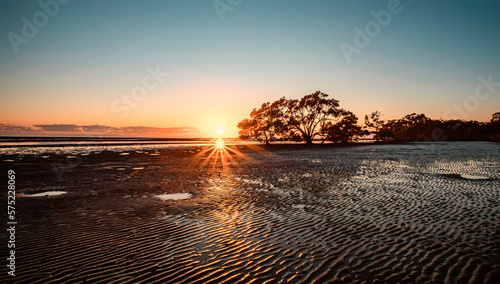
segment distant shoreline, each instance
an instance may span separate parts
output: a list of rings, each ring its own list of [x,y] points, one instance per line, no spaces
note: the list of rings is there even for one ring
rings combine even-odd
[[[193,141],[209,141],[214,139],[212,138],[168,138],[146,137],[115,137],[117,136],[109,137],[89,137],[67,136],[0,136],[0,142],[41,142],[64,141]]]
[[[217,138],[165,138],[143,137],[56,137],[34,136],[0,136],[0,149],[6,148],[49,147],[53,148],[58,147],[81,147],[104,146],[126,146],[149,145],[174,145],[185,144],[189,146],[191,144],[211,144]],[[355,142],[343,143],[319,142],[311,144],[307,144],[303,142],[281,141],[276,141],[269,144],[265,144],[255,140],[244,140],[236,138],[222,138],[229,145],[237,145],[244,146],[245,144],[257,145],[266,149],[287,149],[294,148],[298,149],[313,148],[328,148],[347,147],[367,145],[388,145],[412,143],[460,142],[500,142],[492,140],[455,140],[433,141],[387,141],[363,140]]]

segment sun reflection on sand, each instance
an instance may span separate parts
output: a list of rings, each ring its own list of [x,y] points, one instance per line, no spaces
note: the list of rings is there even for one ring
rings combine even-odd
[[[214,169],[220,168],[223,171],[228,171],[232,167],[237,167],[240,160],[244,159],[248,161],[253,161],[258,162],[253,158],[241,152],[237,145],[227,145],[222,138],[214,139],[213,144],[205,147],[199,152],[194,157],[190,163],[190,167],[199,169],[204,168],[209,164]],[[268,152],[260,146],[249,144],[242,145],[251,149],[254,151],[262,153]]]
[[[217,148],[222,149],[224,147],[224,143],[223,143],[222,139],[218,139],[216,142],[216,144],[215,144]]]

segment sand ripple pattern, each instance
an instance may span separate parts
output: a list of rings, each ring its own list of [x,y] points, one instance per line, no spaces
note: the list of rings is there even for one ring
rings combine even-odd
[[[95,209],[96,205],[76,209],[58,223],[53,223],[49,229],[30,227],[29,238],[20,233],[19,266],[20,276],[14,281],[1,275],[2,282],[51,283],[348,283],[496,283],[500,277],[500,145],[492,143],[435,143],[429,146],[417,144],[371,146],[320,150],[278,151],[272,154],[248,153],[253,159],[239,162],[239,166],[227,173],[209,176],[203,186],[208,195],[222,197],[188,214],[158,214],[153,218],[142,218],[134,198],[124,199],[119,209]],[[482,180],[462,179],[461,174],[489,177]],[[120,218],[101,218],[114,215]]]

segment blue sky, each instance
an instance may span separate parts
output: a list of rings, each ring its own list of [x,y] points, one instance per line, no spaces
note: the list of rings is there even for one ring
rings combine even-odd
[[[359,117],[379,109],[386,119],[399,118],[411,112],[423,113],[433,118],[440,118],[475,95],[479,76],[486,78],[491,74],[493,81],[500,82],[500,1],[401,1],[397,7],[402,11],[391,15],[391,21],[375,35],[359,54],[353,54],[349,63],[339,45],[343,43],[354,45],[355,27],[365,30],[366,25],[375,20],[371,13],[387,9],[389,1],[218,1],[219,5],[234,5],[220,17],[211,1],[70,1],[66,4],[42,0],[42,3],[57,3],[58,10],[26,43],[18,44],[16,52],[9,34],[23,35],[23,16],[33,24],[34,16],[44,11],[37,1],[1,1],[0,6],[0,96],[0,123],[16,125],[59,124],[94,125],[106,120],[111,126],[196,127],[207,131],[219,125],[226,127],[229,135],[236,135],[236,124],[262,103],[284,96],[297,98],[320,90],[339,100],[342,107],[352,111]],[[125,106],[121,98],[139,86],[148,73],[147,68],[158,68],[169,75],[125,113],[116,111],[116,106]],[[487,99],[477,100],[478,104],[461,113],[464,119],[489,120],[493,112],[500,111],[500,86]],[[460,118],[454,110],[450,118]]]

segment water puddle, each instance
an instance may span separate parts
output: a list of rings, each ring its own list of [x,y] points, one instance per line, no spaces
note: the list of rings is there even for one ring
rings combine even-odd
[[[466,175],[463,174],[459,176],[465,179],[474,180],[488,180],[489,178],[490,177],[478,176],[470,175]]]
[[[441,174],[444,176],[451,178],[459,179],[474,180],[487,180],[491,179],[489,177],[472,175],[462,174]]]
[[[24,193],[24,197],[39,197],[52,196],[56,196],[68,193],[65,191],[45,191],[47,192],[43,192],[32,194],[25,194]],[[22,197],[23,197],[23,196],[19,196]]]
[[[192,194],[190,193],[174,193],[172,194],[167,194],[153,195],[153,197],[158,198],[162,200],[176,200],[187,199],[192,197]]]

